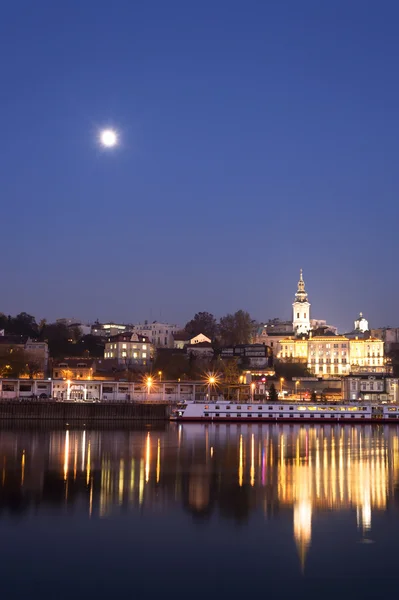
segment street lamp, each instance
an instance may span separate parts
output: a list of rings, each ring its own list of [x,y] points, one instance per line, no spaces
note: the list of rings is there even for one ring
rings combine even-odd
[[[162,375],[162,371],[158,371],[159,381],[161,381]]]
[[[251,383],[251,393],[252,403],[254,400],[255,384],[256,383]]]
[[[147,382],[146,380],[147,386],[147,398],[150,393],[152,384],[153,382],[152,377],[148,376],[150,377],[147,377]]]
[[[280,379],[280,395],[282,396],[283,389],[283,385],[284,379],[282,376]]]
[[[216,380],[215,376],[211,375],[208,378],[208,396],[209,402],[211,399],[211,394],[210,396],[211,390],[211,386],[214,386],[216,382]]]
[[[296,382],[295,380],[295,387],[296,399],[298,399],[298,388],[300,383],[298,379]]]

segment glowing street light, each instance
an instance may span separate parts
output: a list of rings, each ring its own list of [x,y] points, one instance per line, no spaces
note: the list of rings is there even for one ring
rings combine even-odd
[[[158,371],[159,381],[161,381],[162,375],[162,371]]]
[[[283,385],[284,379],[282,376],[280,379],[280,393],[282,396],[283,389]]]
[[[295,380],[295,389],[296,397],[298,397],[298,389],[300,382],[298,379],[296,382]]]
[[[256,383],[251,383],[251,393],[252,403],[254,400],[255,384]]]
[[[151,391],[151,386],[152,388],[153,381],[152,377],[148,376],[146,380],[147,390],[147,395],[149,395]]]
[[[211,397],[211,385],[212,387],[218,384],[218,380],[217,376],[213,374],[209,374],[206,379],[208,386],[208,398],[210,401]]]

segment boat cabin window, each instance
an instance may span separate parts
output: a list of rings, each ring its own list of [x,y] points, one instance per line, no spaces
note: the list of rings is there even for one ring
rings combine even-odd
[[[252,417],[252,414],[248,414],[247,417]]]
[[[229,410],[230,410],[230,406],[226,406],[226,409]]]
[[[220,417],[220,414],[217,413],[213,416],[217,417]]]
[[[260,406],[259,405],[258,410],[262,410],[262,406]]]
[[[219,410],[220,408],[221,407],[217,405],[215,408],[217,409],[215,410]]]
[[[237,406],[237,410],[241,410],[241,406],[239,406],[241,405]]]
[[[283,407],[281,406],[280,405],[279,410],[283,410]]]
[[[205,405],[204,409],[205,407],[205,410],[210,408],[209,407],[208,405]]]
[[[241,417],[241,414],[237,414],[237,417]]]
[[[247,410],[252,410],[252,406],[247,406]]]
[[[269,405],[268,410],[273,410],[273,408],[274,407],[270,406]]]
[[[204,416],[207,417],[209,416],[209,413],[204,413]]]
[[[289,410],[293,410],[293,407],[291,406],[290,405]]]

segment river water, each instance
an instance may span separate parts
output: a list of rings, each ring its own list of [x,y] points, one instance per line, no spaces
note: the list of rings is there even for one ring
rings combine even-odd
[[[108,430],[11,428],[0,430],[0,582],[2,598],[143,598],[174,597],[240,598],[249,594],[283,598],[306,593],[308,598],[370,598],[396,594],[399,569],[399,430],[397,426],[210,424],[163,424],[133,429]]]

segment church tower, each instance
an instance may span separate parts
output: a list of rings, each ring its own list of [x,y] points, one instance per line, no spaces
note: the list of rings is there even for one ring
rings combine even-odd
[[[305,284],[303,278],[303,273],[301,268],[300,273],[300,277],[294,303],[293,304],[293,329],[296,335],[307,334],[310,330],[310,304],[308,301],[308,295],[305,289]]]

